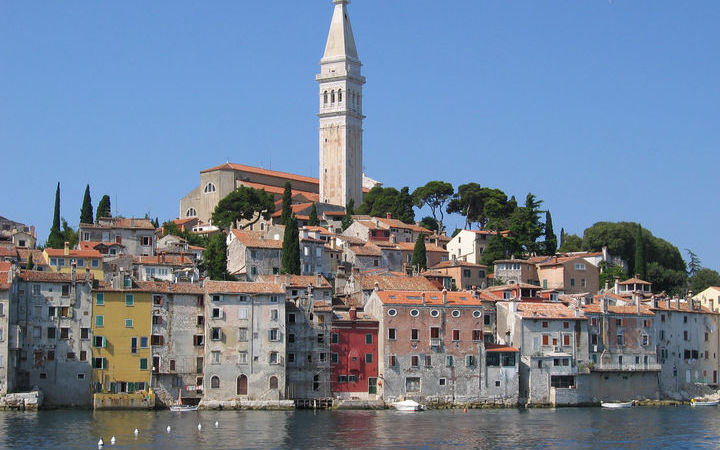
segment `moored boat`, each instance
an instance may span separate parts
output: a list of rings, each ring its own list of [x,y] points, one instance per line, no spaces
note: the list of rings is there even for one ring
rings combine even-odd
[[[700,399],[691,399],[691,406],[717,406],[720,402],[720,401],[717,400],[707,401]]]
[[[173,405],[171,406],[170,407],[170,411],[177,412],[193,411],[197,411],[199,406],[195,405]]]
[[[619,408],[628,408],[632,407],[633,403],[634,402],[631,401],[627,402],[601,402],[601,406],[604,408],[618,409]]]
[[[406,400],[404,401],[392,403],[392,405],[396,410],[401,411],[420,411],[425,410],[424,406],[412,400]]]

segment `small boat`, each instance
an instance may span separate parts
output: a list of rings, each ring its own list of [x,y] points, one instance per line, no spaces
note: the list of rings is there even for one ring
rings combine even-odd
[[[424,406],[412,400],[406,400],[404,401],[392,403],[392,405],[396,410],[401,411],[421,411],[426,409]]]
[[[198,405],[186,405],[182,404],[182,388],[179,389],[178,403],[175,405],[171,405],[170,407],[170,411],[176,412],[197,411],[198,409]]]
[[[709,401],[704,401],[700,399],[691,399],[691,406],[717,406],[720,402],[719,400]]]
[[[633,406],[633,401],[628,401],[630,402],[601,402],[601,407],[606,408],[616,409],[621,408],[629,408]]]

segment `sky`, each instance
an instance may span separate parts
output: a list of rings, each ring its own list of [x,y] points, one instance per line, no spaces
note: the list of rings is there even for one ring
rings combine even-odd
[[[417,187],[437,178],[458,185],[470,182],[501,189],[521,201],[532,191],[552,213],[555,230],[579,234],[597,221],[634,221],[680,248],[696,251],[705,266],[720,271],[720,240],[717,235],[720,150],[720,1],[615,0],[561,1],[532,0],[451,2],[428,0],[354,0],[348,7],[364,76],[364,164],[367,175],[392,187]],[[333,9],[330,0],[222,1],[180,1],[139,2],[0,2],[0,157],[5,189],[0,198],[0,215],[36,227],[42,243],[49,235],[56,182],[61,183],[61,215],[76,227],[86,183],[90,185],[94,207],[104,193],[110,195],[114,214],[177,218],[180,199],[199,184],[199,171],[227,161],[314,176],[318,173],[317,74]],[[445,220],[450,231],[464,222],[460,216]]]

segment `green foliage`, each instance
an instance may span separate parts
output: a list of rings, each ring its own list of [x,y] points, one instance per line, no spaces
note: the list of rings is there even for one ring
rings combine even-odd
[[[477,223],[479,228],[503,229],[507,227],[509,217],[518,205],[509,202],[505,193],[498,189],[483,187],[476,183],[468,183],[460,186],[447,206],[447,213],[458,213],[465,217],[465,228],[470,229],[473,223]]]
[[[289,220],[292,213],[292,189],[291,184],[288,180],[284,185],[284,191],[282,199],[282,212],[280,220],[280,224],[287,225]]]
[[[156,229],[159,228],[159,220],[157,216],[151,221],[151,222]]]
[[[625,272],[621,266],[611,265],[603,261],[600,264],[599,285],[601,289],[604,289],[606,281],[609,283],[609,287],[613,288],[616,277],[619,281],[623,281],[629,278],[628,274]]]
[[[90,192],[89,184],[88,184],[85,191],[82,205],[81,210],[80,223],[93,224],[93,209]]]
[[[425,236],[422,232],[418,238],[415,244],[412,257],[411,262],[413,269],[417,268],[421,271],[426,269],[427,263],[427,258],[425,240]]]
[[[308,221],[309,226],[319,226],[320,222],[319,222],[316,204],[317,203],[313,202],[309,215],[309,223]]]
[[[207,276],[213,280],[227,280],[231,278],[227,271],[227,254],[226,235],[221,232],[214,234],[209,238],[204,251],[202,261],[200,264],[200,269],[206,271]]]
[[[552,219],[550,211],[546,211],[545,224],[545,238],[543,248],[544,254],[550,256],[555,255],[557,248],[557,236],[555,235],[553,230]]]
[[[354,213],[354,200],[351,198],[346,206],[346,213],[343,217],[341,223],[342,231],[345,231],[353,222],[352,216]]]
[[[297,220],[294,214],[292,214],[289,219],[289,223],[285,226],[285,230],[283,240],[282,252],[281,271],[285,274],[289,274],[300,275],[301,271],[300,254],[299,233]]]
[[[443,225],[445,204],[450,200],[454,193],[454,188],[450,183],[439,181],[429,181],[426,185],[416,188],[412,194],[414,205],[421,209],[425,204],[431,209],[432,215],[438,224],[438,229],[443,230]]]
[[[26,270],[30,270],[34,269],[34,264],[32,254],[31,252],[28,256],[28,260],[25,268]]]
[[[272,195],[264,191],[241,185],[239,188],[229,194],[220,201],[212,214],[212,222],[217,226],[223,228],[228,228],[232,225],[238,225],[238,222],[244,220],[249,222],[239,228],[246,228],[262,219],[269,220],[275,208],[274,200]]]
[[[420,226],[421,226],[425,228],[434,232],[438,232],[439,228],[439,224],[437,220],[433,217],[429,216],[424,216],[420,222]]]
[[[413,207],[414,202],[407,186],[398,191],[397,189],[390,187],[385,188],[380,186],[374,186],[365,196],[363,202],[357,209],[358,214],[374,216],[375,217],[384,217],[389,213],[395,218],[406,223],[414,223],[415,217]]]
[[[346,213],[349,215],[354,215],[355,213],[355,209],[354,211],[355,203],[353,198],[349,199],[347,204],[346,207]]]
[[[167,221],[162,224],[163,232],[163,237],[169,235],[177,236],[181,238],[186,240],[189,244],[202,247],[207,247],[209,239],[206,237],[201,235],[186,231],[182,231],[178,225],[172,221]]]
[[[567,234],[563,232],[562,236],[561,245],[557,251],[565,253],[573,252],[577,252],[582,251],[583,245],[583,238],[577,235],[573,234]]]
[[[689,280],[689,287],[696,295],[711,286],[720,286],[720,275],[717,271],[707,268],[701,268],[696,270]]]
[[[653,292],[660,292],[664,291],[671,295],[677,296],[681,296],[685,294],[685,287],[687,283],[687,275],[685,270],[675,270],[662,265],[655,261],[650,261],[646,267],[646,280],[653,282]]]
[[[78,232],[69,226],[65,218],[62,218],[61,223],[62,221],[62,232],[61,232],[63,243],[63,247],[65,242],[69,243],[70,248],[75,248],[79,240],[79,236]]]
[[[490,267],[491,267],[494,262],[499,259],[505,259],[509,257],[511,244],[508,239],[503,237],[499,232],[498,234],[491,235],[488,240],[488,244],[484,251],[483,251],[481,263]]]
[[[60,226],[60,184],[58,181],[56,189],[54,207],[53,220],[48,239],[46,245],[47,247],[56,249],[63,248],[64,244],[64,238]]]
[[[111,206],[110,197],[107,195],[103,195],[103,196],[98,204],[96,212],[96,221],[103,217],[112,217],[111,210]]]
[[[451,235],[451,237],[454,237],[462,231],[463,230],[459,228],[455,228],[455,229]]]
[[[641,279],[645,279],[647,275],[647,267],[645,259],[645,241],[643,238],[642,230],[642,226],[638,225],[635,235],[634,244],[635,249],[634,260],[634,273],[640,276]]]
[[[533,194],[528,193],[526,197],[525,206],[516,208],[514,212],[510,215],[508,228],[510,232],[510,236],[507,239],[509,245],[508,248],[511,254],[518,255],[536,253],[540,253],[541,244],[536,241],[544,233],[544,225],[539,220],[541,200],[537,200]]]

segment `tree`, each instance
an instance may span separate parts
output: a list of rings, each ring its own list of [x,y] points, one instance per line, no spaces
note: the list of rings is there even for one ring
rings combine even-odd
[[[471,229],[473,223],[477,223],[479,228],[483,229],[490,228],[506,228],[510,216],[517,206],[509,202],[505,193],[498,189],[483,187],[476,183],[468,183],[459,186],[457,191],[453,196],[452,200],[448,203],[447,210],[448,213],[458,213],[465,217],[465,229]]]
[[[544,254],[550,256],[555,255],[557,248],[557,237],[553,231],[552,219],[550,211],[546,211],[545,224],[545,233],[544,250]]]
[[[93,224],[93,208],[91,200],[89,184],[88,184],[85,191],[82,206],[81,208],[80,223]]]
[[[420,222],[420,226],[424,227],[425,228],[434,232],[438,232],[439,230],[439,224],[437,220],[433,217],[431,216],[424,216]]]
[[[508,250],[513,254],[518,255],[525,253],[534,254],[539,253],[540,245],[536,240],[544,233],[544,226],[539,219],[541,200],[537,200],[533,193],[528,193],[526,197],[525,206],[516,208],[510,217],[509,222]]]
[[[33,260],[32,253],[29,253],[28,258],[28,260],[26,266],[26,270],[31,270],[34,268],[34,264]]]
[[[96,214],[96,221],[101,218],[106,217],[112,217],[111,212],[111,204],[109,195],[104,195],[99,202],[97,207]]]
[[[490,236],[488,240],[488,244],[484,251],[483,251],[481,263],[489,267],[493,264],[495,260],[508,258],[509,254],[509,246],[510,248],[509,240],[504,237],[499,233],[497,233]]]
[[[634,273],[638,275],[641,279],[645,279],[647,275],[647,268],[645,258],[644,241],[642,231],[642,226],[638,224],[636,231],[634,243],[635,248],[634,265]]]
[[[269,220],[275,208],[274,200],[272,195],[264,191],[241,185],[238,189],[234,190],[219,202],[211,216],[213,224],[222,228],[228,228],[231,226],[238,226],[242,229],[250,226],[262,219]],[[238,222],[247,221],[244,225],[240,226]]]
[[[696,295],[711,286],[720,286],[720,275],[717,271],[707,268],[700,268],[694,272],[693,276],[689,279],[689,287]]]
[[[53,220],[46,246],[50,248],[63,248],[64,244],[64,240],[60,226],[60,184],[58,181],[56,189],[54,211],[53,216]]]
[[[450,200],[454,192],[453,186],[449,183],[441,181],[429,181],[426,185],[419,187],[413,191],[412,196],[416,207],[421,208],[426,204],[431,210],[432,216],[438,224],[438,229],[443,230],[444,211],[446,203]]]
[[[316,204],[317,203],[313,202],[309,215],[309,226],[319,226],[319,222]]]
[[[425,242],[425,234],[421,232],[415,244],[412,257],[411,262],[413,269],[419,269],[419,271],[425,270],[427,265],[427,258]]]
[[[167,221],[162,224],[163,236],[171,235],[180,237],[186,240],[189,244],[202,247],[206,247],[208,244],[208,238],[202,235],[186,231],[182,231],[175,222],[171,221]]]
[[[413,208],[414,202],[409,192],[409,188],[405,187],[400,190],[390,187],[374,186],[365,196],[363,202],[357,209],[358,214],[368,215],[376,217],[385,217],[389,213],[395,218],[406,223],[414,223],[414,212]]]
[[[79,236],[78,232],[71,227],[70,227],[65,218],[62,218],[62,229],[61,236],[62,234],[63,247],[65,242],[67,242],[70,248],[74,248],[78,244]]]
[[[693,251],[689,249],[684,249],[688,253],[689,261],[688,265],[687,263],[688,269],[688,276],[691,278],[700,270],[702,269],[702,263],[699,257]]]
[[[574,252],[578,252],[582,250],[583,246],[583,240],[581,237],[574,234],[562,234],[562,241],[561,245],[557,251],[565,253]]]
[[[281,271],[285,274],[289,274],[300,275],[301,271],[300,255],[299,234],[297,219],[294,214],[292,214],[288,223],[285,227],[282,249]]]
[[[346,206],[346,213],[343,217],[341,223],[342,231],[345,231],[353,222],[352,216],[354,213],[354,200],[350,198]]]
[[[231,278],[227,271],[227,254],[226,235],[221,232],[211,235],[205,248],[200,268],[205,271],[208,277],[213,280],[226,280]]]
[[[286,181],[284,185],[284,191],[282,199],[282,212],[280,222],[283,225],[287,225],[289,220],[292,213],[292,189],[290,181]]]
[[[628,279],[628,276],[621,266],[611,265],[604,261],[603,260],[600,264],[599,285],[601,289],[605,289],[604,288],[606,281],[611,289],[614,285],[615,278],[621,281]]]

